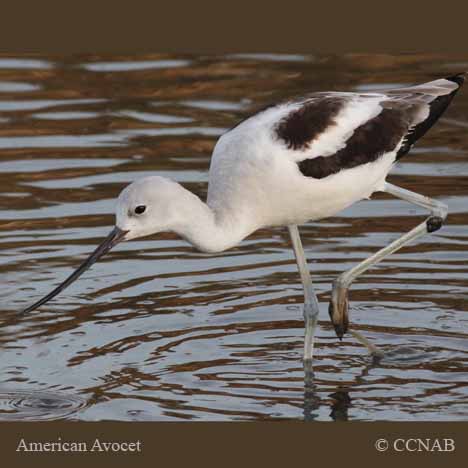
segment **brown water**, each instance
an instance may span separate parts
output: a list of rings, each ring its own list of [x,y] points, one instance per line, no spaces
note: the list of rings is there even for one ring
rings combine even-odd
[[[210,154],[218,136],[248,114],[269,103],[299,93],[322,90],[373,90],[392,85],[406,85],[468,69],[468,56],[329,56],[275,55],[181,56],[149,55],[144,56],[0,57],[0,282],[1,286],[0,343],[0,419],[157,420],[257,420],[261,419],[372,420],[468,420],[468,89],[461,91],[444,117],[390,176],[392,182],[447,202],[451,211],[444,229],[409,246],[366,273],[351,289],[352,323],[388,355],[379,363],[372,363],[364,348],[347,335],[340,344],[330,325],[327,311],[330,283],[337,275],[420,222],[425,212],[384,195],[355,205],[336,218],[306,225],[301,230],[322,308],[313,381],[305,380],[301,361],[303,340],[302,291],[286,229],[262,229],[233,250],[217,255],[203,255],[170,233],[122,244],[51,303],[26,316],[18,313],[64,279],[112,228],[114,198],[125,185],[144,174],[157,173],[173,178],[205,197]]]

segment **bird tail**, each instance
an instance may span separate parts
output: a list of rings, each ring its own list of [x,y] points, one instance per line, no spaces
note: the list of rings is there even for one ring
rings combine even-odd
[[[398,90],[401,91],[407,91],[413,94],[415,101],[423,100],[429,111],[425,118],[412,127],[406,136],[405,140],[397,154],[397,160],[408,153],[414,143],[418,140],[430,129],[446,110],[455,95],[463,84],[468,72],[464,72],[458,74],[439,79],[419,85]]]
[[[465,80],[467,75],[468,75],[468,71],[466,72],[462,72],[456,75],[453,75],[445,78],[446,80],[454,82],[459,85],[459,89],[462,86]]]

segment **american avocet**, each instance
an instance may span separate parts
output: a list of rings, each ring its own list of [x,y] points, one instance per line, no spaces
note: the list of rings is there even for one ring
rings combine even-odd
[[[234,246],[259,228],[274,226],[288,227],[304,291],[304,311],[305,329],[304,360],[309,363],[313,355],[314,336],[319,312],[319,305],[312,283],[297,226],[308,221],[330,217],[359,200],[369,198],[374,192],[381,191],[427,209],[430,216],[409,232],[338,277],[333,284],[329,313],[337,335],[341,338],[348,329],[348,287],[359,275],[391,253],[426,233],[438,230],[447,216],[447,205],[386,182],[386,177],[393,166],[438,119],[464,81],[464,73],[419,85],[376,93],[320,92],[269,107],[248,118],[220,137],[214,149],[209,174],[208,198],[206,203],[174,181],[158,176],[146,177],[127,186],[119,195],[116,208],[116,225],[109,235],[81,266],[54,290],[23,312],[29,312],[46,303],[74,281],[99,258],[120,242],[165,231],[175,232],[202,252],[221,252]],[[375,355],[380,352],[356,330],[349,331]]]

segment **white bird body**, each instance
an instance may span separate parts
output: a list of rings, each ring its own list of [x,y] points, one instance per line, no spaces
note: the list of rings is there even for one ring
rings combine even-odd
[[[406,97],[404,90],[397,95],[376,93],[361,94],[353,93],[318,93],[310,95],[307,99],[273,106],[247,119],[220,137],[214,149],[210,166],[207,205],[213,210],[217,227],[223,231],[218,237],[212,228],[207,228],[206,236],[210,245],[200,239],[180,234],[201,251],[214,252],[228,249],[259,228],[265,227],[303,224],[308,221],[321,219],[332,216],[358,201],[370,197],[374,192],[382,190],[387,176],[396,160],[396,156],[404,138],[404,133],[392,150],[384,153],[375,160],[337,173],[321,179],[306,177],[300,172],[297,163],[303,160],[320,156],[325,157],[341,150],[357,128],[379,115],[383,111],[382,103],[399,102]],[[324,98],[345,99],[346,103],[335,118],[334,124],[316,138],[312,145],[302,150],[291,149],[274,138],[275,127],[281,120],[300,108],[309,100]],[[427,84],[413,87],[408,89],[423,89],[431,93],[416,98],[424,104],[427,100],[424,96],[434,97],[459,88],[455,83],[442,79]],[[427,106],[421,106],[414,120],[424,120],[428,114]]]
[[[337,173],[323,179],[306,178],[298,169],[297,161],[308,158],[307,154],[302,154],[300,160],[294,151],[273,143],[270,137],[265,139],[263,145],[249,146],[249,138],[262,137],[261,133],[268,133],[271,128],[244,128],[247,122],[221,137],[214,149],[210,169],[207,203],[220,217],[227,216],[237,218],[240,222],[249,224],[256,228],[292,224],[302,224],[310,220],[315,220],[331,216],[357,201],[370,196],[383,182],[395,160],[395,152],[384,155],[378,161]]]

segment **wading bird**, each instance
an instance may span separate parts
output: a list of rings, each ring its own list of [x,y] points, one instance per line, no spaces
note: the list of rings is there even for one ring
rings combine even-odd
[[[304,291],[304,313],[305,327],[304,360],[310,363],[313,356],[314,336],[319,312],[319,305],[312,283],[297,226],[311,220],[319,220],[336,214],[357,201],[368,198],[375,192],[384,192],[429,210],[429,217],[409,232],[338,277],[333,283],[329,311],[337,336],[341,338],[348,330],[348,288],[360,274],[411,241],[440,228],[447,215],[447,205],[386,182],[389,171],[433,125],[445,110],[464,81],[464,73],[419,85],[375,93],[319,92],[269,107],[246,119],[220,137],[214,148],[209,174],[208,194],[206,203],[174,181],[158,176],[149,176],[131,183],[119,195],[116,208],[116,227],[83,264],[53,291],[24,311],[29,312],[46,303],[74,281],[96,261],[119,242],[166,231],[175,232],[202,252],[220,252],[233,247],[259,228],[278,226],[288,227]],[[356,330],[349,331],[375,355],[380,351]]]

